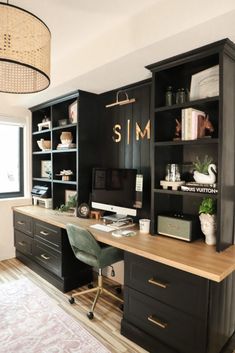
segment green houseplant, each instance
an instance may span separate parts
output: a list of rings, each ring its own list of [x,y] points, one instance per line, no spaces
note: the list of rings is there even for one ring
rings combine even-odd
[[[216,201],[210,197],[205,197],[207,198],[204,198],[199,207],[199,217],[201,225],[201,229],[203,233],[205,236],[205,240],[206,244],[211,245],[215,245],[216,243]]]
[[[208,156],[209,155],[205,155],[204,159],[201,160],[198,156],[197,156],[195,161],[193,163],[194,173],[193,175],[194,179],[197,183],[204,184],[214,184],[216,181],[216,165],[212,164],[213,160],[213,158]]]
[[[65,204],[59,205],[61,206],[57,209],[61,212],[68,212],[72,210],[73,210],[73,213],[75,213],[77,202],[77,194],[76,194],[72,196],[68,196],[68,200]]]

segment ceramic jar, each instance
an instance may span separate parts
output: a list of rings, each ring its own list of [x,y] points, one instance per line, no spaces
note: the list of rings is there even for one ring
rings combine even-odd
[[[67,131],[63,131],[60,136],[61,143],[64,144],[68,144],[72,143],[73,137],[71,132]]]

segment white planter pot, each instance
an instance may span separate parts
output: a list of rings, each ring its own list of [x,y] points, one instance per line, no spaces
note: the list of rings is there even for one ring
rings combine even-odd
[[[201,229],[203,233],[205,236],[205,240],[206,244],[211,245],[215,245],[216,243],[216,216],[203,213],[199,215],[199,217],[201,225]]]

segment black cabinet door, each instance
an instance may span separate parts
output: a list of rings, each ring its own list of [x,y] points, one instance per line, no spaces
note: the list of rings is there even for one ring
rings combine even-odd
[[[14,212],[14,228],[32,237],[33,237],[33,225],[32,218],[27,216],[20,213]]]
[[[192,275],[188,273],[147,259],[136,255],[125,252],[125,284],[132,288],[150,296],[155,299],[159,300],[164,303],[176,308],[184,312],[205,320],[207,319],[208,296],[209,290],[209,281],[201,277]]]
[[[125,286],[125,298],[124,319],[156,339],[165,344],[182,353],[206,353],[206,346],[207,324],[205,320],[201,320],[173,308]]]
[[[15,230],[14,233],[14,244],[17,250],[26,255],[31,256],[32,254],[32,249],[33,239],[29,236],[17,230]]]
[[[33,252],[34,260],[38,263],[43,267],[58,276],[61,276],[62,261],[61,260],[61,254],[51,248],[44,243],[34,240],[33,247]]]

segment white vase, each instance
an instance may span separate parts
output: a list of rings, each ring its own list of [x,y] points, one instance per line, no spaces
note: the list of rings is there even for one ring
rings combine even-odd
[[[201,229],[203,233],[205,236],[205,240],[206,244],[211,245],[215,245],[216,243],[216,217],[217,216],[204,213],[201,213],[199,216],[200,221],[201,225]]]

